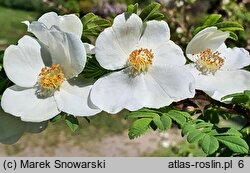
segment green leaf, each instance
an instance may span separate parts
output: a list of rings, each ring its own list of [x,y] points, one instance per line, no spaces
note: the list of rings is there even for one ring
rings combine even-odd
[[[241,138],[236,136],[218,136],[216,137],[219,141],[220,142],[226,146],[231,150],[234,152],[239,153],[248,153],[249,151],[249,147],[247,143]]]
[[[157,12],[158,12],[159,9],[161,5],[159,3],[155,2],[152,3],[148,5],[148,6],[144,8],[140,15],[139,14],[140,18],[144,21],[143,22],[149,21],[147,20],[150,19],[152,20],[152,16]]]
[[[206,28],[208,26],[200,26],[194,29],[196,30],[193,31],[193,35],[195,35],[200,31]]]
[[[236,41],[238,40],[238,36],[233,32],[230,32],[230,34],[229,38]]]
[[[219,29],[223,31],[244,31],[244,29],[242,25],[236,22],[221,22],[214,25],[218,27],[218,29]]]
[[[215,129],[214,131],[212,126],[207,126],[209,127],[206,127],[198,130],[201,130],[202,133],[209,133],[211,135],[216,135],[212,132],[216,132],[216,131]],[[216,133],[216,134],[217,134],[218,133]]]
[[[230,94],[225,96],[221,98],[222,101],[226,99],[232,98],[236,96],[242,96],[244,94],[242,93],[233,93],[235,94]]]
[[[144,108],[140,109],[139,108],[138,112],[151,112],[159,114],[162,114],[162,112],[158,110],[154,109]]]
[[[165,130],[169,129],[171,127],[172,123],[172,118],[171,120],[168,116],[162,115],[160,119],[161,119],[164,129]]]
[[[188,118],[190,118],[192,116],[187,112],[175,110],[171,110],[171,112],[174,112],[180,114],[185,117]]]
[[[171,127],[172,121],[168,116],[163,115],[161,116],[158,115],[154,117],[153,120],[154,124],[162,131],[169,129]]]
[[[186,123],[180,128],[182,128],[182,132],[185,136],[186,135],[192,131],[196,130],[190,123]]]
[[[219,121],[220,112],[219,110],[212,107],[208,107],[206,108],[205,108],[204,112],[204,116],[201,118],[205,121],[207,121],[211,123],[215,124],[219,123],[220,119]]]
[[[231,128],[226,132],[218,135],[225,135],[232,136],[236,136],[241,138],[242,136],[242,135],[239,131],[234,128]]]
[[[250,133],[250,126],[246,127],[241,130],[241,133],[245,136],[249,135]]]
[[[83,26],[83,32],[82,37],[86,37],[88,38],[90,36],[98,36],[102,30],[102,28],[107,27],[111,25],[111,22],[108,20],[101,18],[93,13],[89,13],[87,14],[81,18],[81,19]]]
[[[138,3],[134,4],[133,6],[133,4],[129,5],[127,9],[127,12],[133,13],[137,14],[138,7]]]
[[[207,154],[209,154],[209,155],[214,153],[219,147],[219,143],[217,139],[213,136],[207,135],[205,134],[202,139],[201,139],[199,143],[200,143],[201,146],[203,151]]]
[[[214,126],[213,125],[213,124],[205,122],[199,122],[201,123],[197,123],[195,126],[196,129],[205,128]]]
[[[142,135],[148,130],[149,126],[149,125],[152,120],[151,118],[142,118],[137,120],[136,120],[129,129],[129,133],[128,134],[130,139],[133,139]]]
[[[208,16],[208,17],[203,24],[203,25],[208,26],[210,26],[216,24],[218,21],[222,16],[221,14],[212,14]]]
[[[245,96],[247,96],[250,100],[250,90],[246,90],[243,92]]]
[[[156,114],[158,113],[148,112],[141,112],[135,111],[137,112],[130,112],[126,117],[126,119],[130,119],[141,118],[153,118],[160,115]]]
[[[159,12],[155,12],[155,13],[148,17],[147,19],[148,21],[153,20],[161,20],[165,18],[165,16],[163,14]]]
[[[59,121],[64,117],[62,116],[64,115],[60,114],[54,117],[55,118],[50,119],[50,122],[54,123]]]
[[[186,119],[184,115],[182,115],[184,114],[179,112],[181,111],[171,110],[165,115],[171,116],[169,117],[171,118],[179,124],[182,125],[186,122]]]
[[[250,100],[249,99],[246,95],[240,95],[242,96],[237,96],[233,97],[231,102],[235,104],[246,103]]]
[[[100,65],[96,59],[95,57],[91,57],[93,58],[88,58],[86,65],[84,69],[81,74],[86,78],[92,78],[97,79],[106,74],[110,72],[111,71],[107,70],[100,66]]]
[[[84,29],[88,29],[92,28],[92,29],[98,26],[107,27],[111,25],[110,21],[102,18],[98,16],[93,13],[90,13],[86,14],[86,15],[82,17],[81,22],[82,20],[83,27]]]
[[[188,133],[187,140],[190,144],[191,143],[199,142],[199,140],[203,138],[205,135],[205,134],[198,131],[199,130],[194,130],[192,131],[191,131]]]
[[[82,23],[83,27],[83,28],[87,29],[87,24],[94,20],[98,18],[98,16],[97,16],[93,13],[87,13],[86,15],[81,18]]]
[[[154,117],[153,120],[153,121],[158,128],[163,131],[164,130],[164,126],[161,120],[159,115],[158,115]]]
[[[66,115],[65,121],[67,125],[71,130],[73,132],[75,132],[79,127],[79,122],[77,118],[72,115],[68,115],[67,117]]]
[[[219,134],[216,129],[211,129],[213,130],[210,129],[208,134],[212,136],[215,136]]]

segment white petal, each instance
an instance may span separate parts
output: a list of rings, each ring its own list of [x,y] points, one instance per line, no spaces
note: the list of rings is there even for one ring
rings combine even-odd
[[[205,29],[196,34],[192,39],[187,46],[186,50],[186,54],[197,54],[202,51],[209,48],[214,52],[215,50],[219,48],[219,46],[223,44],[226,39],[228,38],[229,34],[229,32],[225,32],[218,30],[217,31],[217,27],[209,27]],[[190,56],[187,57],[191,59],[189,60],[195,61],[195,59]]]
[[[164,21],[150,21],[146,23],[145,29],[140,40],[139,46],[143,48],[149,48],[153,49],[158,47],[162,44],[164,44],[169,41],[170,37],[170,30],[168,24]]]
[[[38,22],[40,22],[44,24],[48,29],[52,27],[53,25],[58,26],[60,25],[59,20],[59,16],[54,12],[50,12],[43,14],[38,20]]]
[[[46,45],[48,45],[50,41],[50,39],[51,39],[49,34],[48,29],[45,25],[39,22],[33,22],[30,24],[31,23],[24,21],[26,22],[22,22],[25,23],[28,27],[28,32],[30,32],[34,34],[40,41]]]
[[[25,125],[20,119],[20,118],[12,116],[12,115],[5,113],[0,107],[0,120],[1,118],[0,125],[0,142],[6,144],[12,144],[18,141],[23,134],[24,133]]]
[[[143,75],[140,75],[136,77],[130,77],[127,71],[127,69],[121,71],[112,73],[106,76],[99,79],[95,82],[91,92],[90,97],[93,103],[102,110],[112,114],[118,113],[120,111],[125,108],[131,110],[131,111],[140,109],[144,106],[145,96],[145,94],[147,91],[144,84]]]
[[[95,46],[87,43],[83,43],[84,46],[87,54],[95,54]]]
[[[51,119],[55,116],[61,112],[57,109],[56,101],[55,103],[54,97],[42,98],[38,98],[36,94],[36,89],[34,88],[26,89],[28,88],[22,88],[17,86],[13,86],[11,87],[6,89],[2,96],[1,103],[1,105],[4,111],[11,114],[21,118],[23,121],[34,122],[40,122]]]
[[[52,58],[50,53],[50,49],[49,51],[48,46],[41,42],[42,41],[37,40],[39,43],[41,47],[41,55],[45,66],[50,67],[52,64]]]
[[[55,64],[60,64],[63,71],[65,77],[68,79],[72,78],[80,74],[85,66],[86,60],[86,53],[85,49],[81,40],[74,35],[68,33],[64,33],[59,31],[51,31],[52,38],[53,38],[48,45],[51,53],[52,58],[52,62]]]
[[[194,95],[194,91],[193,86],[189,83],[193,83],[193,79],[191,74],[184,72],[179,69],[168,68],[164,69],[160,68],[160,69],[152,70],[146,74],[142,74],[135,76],[130,76],[130,69],[126,69],[118,72],[111,73],[111,74],[99,79],[94,85],[91,92],[91,99],[93,103],[103,110],[110,113],[116,113],[120,111],[125,108],[131,111],[137,110],[143,107],[158,108],[171,104],[174,101],[178,100],[182,98],[192,97]]]
[[[184,55],[182,49],[173,42],[171,40],[160,45],[157,49],[153,50],[154,55],[153,62],[153,66],[157,66],[174,65],[181,66],[185,64],[186,60]]]
[[[191,73],[192,73],[196,80],[196,89],[202,90],[205,92],[214,99],[219,100],[224,96],[235,93],[242,92],[245,90],[249,90],[250,88],[250,72],[244,70],[224,71],[218,71],[213,75],[203,75],[192,65],[187,65],[187,67]]]
[[[142,22],[140,18],[140,17],[135,14],[128,16],[126,12],[122,14],[118,15],[114,20],[112,27],[105,29],[98,37],[96,41],[96,46],[95,50],[96,54],[96,57],[101,66],[107,69],[113,70],[120,69],[126,66],[127,61],[131,52],[135,49],[141,35],[142,26]]]
[[[249,65],[250,63],[250,55],[248,51],[243,48],[233,47],[235,48],[225,48],[227,47],[223,44],[225,46],[221,46],[218,50],[221,54],[220,56],[224,58],[225,59],[224,64],[222,67],[223,70],[233,70],[240,69],[244,67]]]
[[[81,85],[76,85],[75,86],[74,81],[70,83],[66,82],[64,82],[60,88],[60,91],[55,92],[55,98],[59,109],[64,112],[71,114],[75,116],[89,116],[94,115],[100,112],[102,111],[100,110],[91,103],[89,98],[89,94],[92,86],[90,85],[85,85],[87,86]]]
[[[76,36],[72,34],[63,32],[54,27],[50,28],[52,29],[47,29],[42,23],[36,22],[32,22],[29,27],[30,31],[42,42],[46,45],[47,45],[52,59],[52,63],[56,64],[60,64],[62,68],[64,74],[67,79],[74,77],[81,73],[85,65],[86,61],[86,52],[82,42],[81,39]]]
[[[80,19],[74,14],[70,14],[62,16],[58,16],[55,12],[48,12],[50,13],[46,13],[39,18],[38,21],[44,24],[47,28],[51,28],[54,25],[59,27],[62,31],[74,34],[80,38],[81,38],[83,27]]]
[[[171,66],[173,67],[164,66],[160,66],[162,67],[155,67],[150,69],[148,73],[152,78],[152,82],[150,83],[156,83],[169,97],[175,101],[179,101],[187,98],[191,98],[194,97],[195,93],[195,80],[191,73],[182,66],[183,67],[177,67]],[[151,90],[151,92],[155,92],[155,90]]]
[[[41,47],[36,40],[29,36],[24,36],[18,41],[18,45],[17,46],[13,45],[9,46],[5,51],[4,57],[3,60],[3,65],[6,73],[9,79],[16,84],[23,87],[31,87],[35,85],[37,81],[38,76],[44,66],[40,51]]]
[[[215,88],[216,87],[207,88],[215,93],[212,94],[214,95],[209,95],[213,98],[217,100],[219,100],[224,96],[235,93],[243,92],[245,90],[249,90],[250,88],[250,72],[243,70],[237,70],[233,71],[218,71],[214,77],[207,78],[205,82],[207,81],[209,86],[213,83],[214,86],[218,86]],[[201,83],[199,87],[201,88],[204,86]]]

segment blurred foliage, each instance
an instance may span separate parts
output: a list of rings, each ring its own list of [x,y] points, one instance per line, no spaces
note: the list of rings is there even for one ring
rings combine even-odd
[[[250,50],[250,1],[246,0],[213,0],[209,1],[199,0],[159,0],[155,1],[151,0],[80,0],[11,0],[13,1],[5,0],[0,0],[0,4],[9,7],[37,11],[41,13],[53,10],[61,14],[70,13],[79,13],[81,17],[89,12],[92,12],[102,17],[112,17],[127,10],[127,5],[139,3],[138,13],[140,13],[144,7],[148,5],[152,2],[159,2],[162,6],[161,11],[165,16],[170,26],[172,33],[171,39],[181,46],[183,48],[185,48],[188,41],[192,38],[193,34],[192,33],[195,28],[205,21],[210,14],[219,14],[222,16],[222,20],[236,21],[243,25],[245,29],[245,32],[239,31],[235,31],[239,38],[238,41],[231,40],[227,40],[228,44],[232,46],[244,47]]]
[[[2,5],[10,8],[21,9],[29,11],[35,11],[42,12],[50,10],[53,10],[51,9],[45,4],[44,4],[42,0],[10,0],[12,1],[8,0],[0,0],[0,5]]]
[[[39,15],[40,14],[38,12],[30,11],[17,10],[19,9],[12,10],[12,9],[0,6],[0,24],[1,28],[0,37],[0,50],[4,50],[5,48],[11,44],[16,44],[19,39],[24,35],[28,33],[26,31],[28,27],[21,23],[22,21],[27,20],[32,21],[36,19]]]
[[[146,154],[146,156],[161,157],[205,157],[206,155],[198,145],[199,144],[193,143],[192,144],[185,141],[179,143],[174,146],[168,147],[169,148],[162,147],[155,151],[149,154]]]

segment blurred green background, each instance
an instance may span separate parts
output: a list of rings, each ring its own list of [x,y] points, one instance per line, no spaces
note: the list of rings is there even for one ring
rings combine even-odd
[[[74,133],[69,130],[64,122],[50,123],[48,129],[39,134],[25,134],[15,145],[4,145],[0,144],[0,156],[103,156],[206,156],[197,145],[187,143],[181,136],[180,131],[174,127],[164,134],[157,131],[147,133],[146,135],[132,141],[127,137],[127,132],[130,122],[124,119],[127,112],[123,111],[117,115],[109,115],[105,113],[101,113],[97,116],[91,117],[89,122],[82,118],[80,129]],[[140,9],[154,1],[148,0],[143,1],[137,0],[39,0],[0,0],[0,50],[3,50],[11,44],[15,44],[23,35],[27,34],[26,26],[20,22],[26,20],[33,21],[46,12],[50,11],[54,11],[60,14],[74,13],[78,13],[81,17],[88,12],[92,12],[105,18],[112,17],[126,10],[128,4],[140,3]],[[227,40],[228,45],[243,47],[250,50],[250,0],[212,0],[208,1],[200,0],[158,0],[162,5],[162,10],[171,29],[171,39],[183,48],[192,37],[192,33],[193,29],[206,19],[209,14],[216,13],[222,14],[224,20],[236,21],[242,24],[245,28],[245,32],[238,32],[239,40],[235,41]]]

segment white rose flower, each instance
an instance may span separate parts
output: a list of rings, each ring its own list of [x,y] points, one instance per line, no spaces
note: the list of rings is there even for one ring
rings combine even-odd
[[[250,89],[250,72],[240,69],[250,64],[250,57],[249,52],[242,48],[227,48],[224,42],[230,33],[217,30],[217,27],[208,27],[195,35],[188,45],[186,51],[187,56],[193,63],[186,65],[187,69],[193,74],[196,80],[196,89],[202,90],[214,99],[217,100],[221,100],[222,97],[233,93],[241,92],[245,90]]]
[[[101,66],[110,70],[119,70],[97,80],[92,89],[90,96],[93,103],[103,110],[110,113],[116,113],[125,108],[132,111],[137,110],[143,107],[158,108],[168,105],[175,101],[179,101],[183,99],[189,98],[194,96],[194,79],[192,75],[182,67],[185,64],[186,60],[180,47],[170,40],[170,32],[167,23],[163,21],[148,21],[145,26],[140,18],[135,14],[128,15],[126,12],[116,17],[112,26],[104,30],[99,36],[96,41],[95,49],[96,57]]]
[[[59,31],[52,27],[51,30],[43,30],[44,37],[42,38],[49,40],[46,46],[40,44],[33,38],[29,36],[25,36],[20,39],[17,46],[13,45],[9,46],[5,51],[3,62],[3,66],[8,77],[15,85],[7,89],[3,94],[1,104],[4,111],[21,118],[23,121],[40,122],[50,119],[58,114],[62,111],[77,116],[86,116],[93,115],[100,112],[88,99],[91,86],[92,85],[79,83],[74,77],[81,73],[85,65],[86,59],[86,55],[85,50],[80,39],[72,34]]]
[[[0,106],[0,120],[1,118],[0,125],[0,143],[7,144],[12,144],[17,142],[25,132],[34,133],[39,133],[44,130],[47,126],[48,122],[47,121],[39,123],[35,123],[25,122],[21,121],[21,119],[13,116],[4,112]]]

